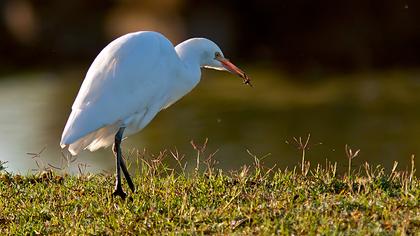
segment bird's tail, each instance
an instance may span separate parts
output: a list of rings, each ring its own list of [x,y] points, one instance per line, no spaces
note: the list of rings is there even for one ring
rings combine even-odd
[[[119,128],[119,125],[116,124],[112,125],[106,126],[90,133],[72,143],[59,143],[64,152],[67,152],[74,156],[78,154],[81,151],[87,149],[91,151],[95,151],[103,147],[107,147],[111,145],[114,141],[115,134],[116,134]]]

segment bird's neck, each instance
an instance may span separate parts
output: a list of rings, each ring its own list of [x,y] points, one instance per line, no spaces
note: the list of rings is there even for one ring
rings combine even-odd
[[[200,69],[202,65],[202,50],[197,43],[195,43],[194,39],[190,39],[183,42],[179,44],[175,47],[175,50],[181,60],[184,64],[185,65],[189,67],[194,67],[194,69]]]
[[[185,42],[178,44],[175,48],[175,50],[179,58],[182,63],[185,70],[185,79],[187,79],[194,84],[194,86],[200,81],[201,75],[201,70],[200,59],[201,55],[198,52],[194,45],[189,44],[187,40]]]

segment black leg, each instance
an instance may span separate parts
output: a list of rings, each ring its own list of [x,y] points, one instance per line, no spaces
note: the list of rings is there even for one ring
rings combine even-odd
[[[116,157],[116,180],[115,189],[113,193],[113,196],[120,196],[124,200],[127,194],[123,191],[121,182],[121,178],[120,169],[123,162],[121,153],[121,149],[120,145],[123,136],[124,128],[123,126],[122,128],[120,128],[115,136],[115,141],[113,146],[113,150]]]
[[[135,192],[135,187],[133,183],[129,173],[127,169],[126,165],[123,158],[121,158],[121,168],[123,172],[128,184],[130,188],[133,193]]]

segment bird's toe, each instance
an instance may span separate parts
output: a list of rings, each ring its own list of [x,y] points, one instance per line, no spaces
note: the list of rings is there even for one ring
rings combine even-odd
[[[112,196],[114,197],[119,196],[122,198],[120,199],[126,200],[124,199],[128,196],[127,195],[122,189],[123,188],[118,188],[113,192]]]

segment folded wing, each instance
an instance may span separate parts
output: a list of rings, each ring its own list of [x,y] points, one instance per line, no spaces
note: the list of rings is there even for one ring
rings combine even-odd
[[[96,58],[89,69],[73,105],[72,110],[62,135],[61,144],[62,148],[67,148],[74,156],[81,150],[87,148],[92,151],[112,144],[114,135],[129,117],[136,115],[140,116],[150,109],[158,109],[166,103],[165,96],[168,82],[174,69],[165,65],[174,64],[170,62],[178,59],[171,43],[163,36],[154,32],[137,32],[120,37],[106,46]]]

